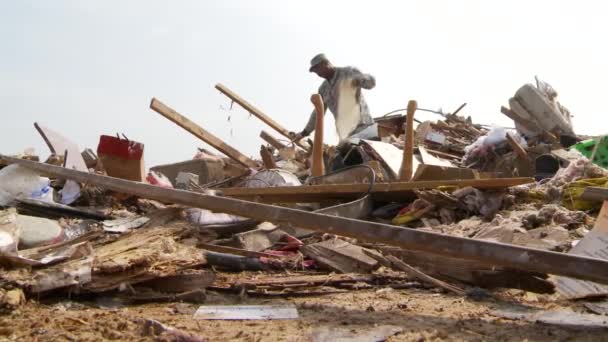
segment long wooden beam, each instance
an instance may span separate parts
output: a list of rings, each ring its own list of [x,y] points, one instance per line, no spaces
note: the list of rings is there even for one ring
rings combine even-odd
[[[211,133],[207,131],[186,117],[182,115],[153,97],[150,104],[150,108],[205,142],[239,163],[246,167],[256,168],[257,164],[252,160]]]
[[[242,98],[237,94],[223,85],[218,83],[215,88],[232,100],[238,104],[250,113],[255,116],[282,135],[289,139],[292,139],[289,134],[289,130],[286,129],[267,115],[247,101]],[[294,142],[300,147],[308,151],[310,150],[310,147],[298,141]]]
[[[235,198],[271,203],[306,202],[315,202],[330,199],[351,199],[359,197],[369,191],[369,184],[361,183],[357,184],[332,184],[289,187],[245,188],[230,188],[222,189],[223,195]],[[371,188],[370,194],[374,199],[389,200],[405,200],[415,198],[412,190],[433,189],[447,186],[466,187],[470,186],[480,189],[498,189],[535,182],[532,178],[504,178],[428,181],[377,183]]]
[[[303,228],[355,238],[365,241],[387,244],[407,249],[478,261],[492,265],[534,272],[566,276],[608,284],[608,261],[600,259],[499,243],[452,236],[377,223],[326,215],[294,209],[209,195],[181,190],[167,188],[68,169],[52,165],[4,156],[0,155],[7,163],[20,165],[54,177],[69,179],[79,182],[93,184],[103,188],[146,198],[227,213],[277,223],[293,223]]]

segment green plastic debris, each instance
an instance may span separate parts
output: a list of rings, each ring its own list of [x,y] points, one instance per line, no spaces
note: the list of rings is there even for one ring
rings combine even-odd
[[[595,164],[604,168],[608,169],[608,137],[604,136],[599,141],[599,145],[592,161]],[[574,145],[573,148],[577,150],[586,157],[590,159],[592,158],[597,141],[596,139],[589,139]]]

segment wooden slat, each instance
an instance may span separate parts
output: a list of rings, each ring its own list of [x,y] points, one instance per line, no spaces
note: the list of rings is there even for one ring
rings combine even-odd
[[[294,209],[232,199],[181,190],[167,188],[68,169],[52,165],[14,158],[0,155],[0,158],[11,164],[17,164],[54,177],[70,179],[78,182],[96,185],[106,189],[166,202],[207,209],[216,212],[222,212],[275,223],[293,223],[303,228],[355,238],[361,241],[388,244],[402,248],[466,259],[479,261],[487,264],[534,272],[560,275],[608,284],[608,261],[601,259],[542,250],[481,240],[451,236],[388,225],[315,213]]]
[[[240,152],[187,118],[164,104],[155,98],[153,98],[150,104],[150,108],[163,116],[210,145],[234,160],[247,167],[256,168],[257,166],[255,162]]]
[[[506,133],[506,139],[508,143],[511,147],[521,159],[525,161],[529,161],[528,155],[524,148],[516,141],[510,133]]]
[[[413,166],[414,131],[413,124],[414,115],[417,108],[417,102],[412,100],[413,101],[409,101],[407,108],[407,113],[405,129],[405,138],[402,164],[400,170],[399,180],[403,181],[407,181],[411,180],[414,171]]]
[[[330,184],[328,185],[317,185],[290,187],[246,188],[230,188],[222,189],[223,195],[231,197],[266,202],[293,202],[320,201],[325,199],[356,198],[367,192],[370,184]],[[377,183],[371,188],[371,194],[374,199],[396,199],[405,200],[413,197],[413,190],[432,189],[444,186],[473,187],[480,189],[497,189],[535,182],[532,178],[506,178],[484,179],[454,180],[428,181]]]
[[[218,83],[215,88],[249,112],[258,118],[266,124],[287,138],[290,139],[289,131],[282,126],[260,110],[223,85]],[[294,142],[299,146],[307,151],[310,150],[310,147],[299,142]]]
[[[590,201],[596,201],[600,202],[608,200],[608,188],[596,187],[589,187],[585,188],[581,196],[582,201],[583,200]]]
[[[285,145],[265,131],[261,131],[260,136],[263,140],[264,140],[269,144],[278,150],[280,150],[287,147]]]

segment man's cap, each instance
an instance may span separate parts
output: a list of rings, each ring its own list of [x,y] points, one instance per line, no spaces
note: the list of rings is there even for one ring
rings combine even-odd
[[[311,65],[309,69],[310,72],[312,72],[313,68],[323,62],[329,62],[328,58],[322,53],[320,53],[313,57],[310,63]]]

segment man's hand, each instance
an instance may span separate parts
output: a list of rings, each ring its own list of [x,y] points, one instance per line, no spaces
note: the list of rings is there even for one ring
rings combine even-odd
[[[297,141],[299,141],[304,137],[302,133],[289,132],[289,135],[292,142]]]
[[[355,79],[357,78],[353,79],[352,80],[351,82],[353,87],[360,87],[360,83],[359,79]]]

